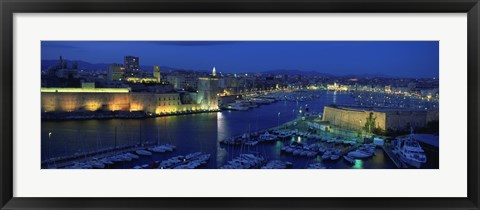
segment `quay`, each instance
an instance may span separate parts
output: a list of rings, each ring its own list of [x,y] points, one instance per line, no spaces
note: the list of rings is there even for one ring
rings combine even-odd
[[[85,152],[81,153],[77,153],[72,155],[65,156],[53,158],[48,159],[41,162],[42,168],[48,168],[52,165],[57,168],[62,168],[66,166],[70,165],[77,161],[85,161],[90,160],[93,158],[97,158],[99,159],[112,156],[118,154],[122,153],[133,152],[137,150],[145,149],[156,144],[157,143],[151,142],[146,142],[142,144],[128,145],[123,145],[115,147],[111,147],[94,151]]]
[[[341,152],[340,152],[339,156],[342,157],[344,156],[350,152],[356,149],[360,146],[360,144],[356,144],[353,146],[351,146]]]
[[[408,168],[405,163],[404,163],[399,159],[398,158],[395,154],[393,154],[392,150],[392,146],[389,144],[384,144],[384,146],[382,146],[383,151],[385,151],[385,152],[396,166],[398,168]]]

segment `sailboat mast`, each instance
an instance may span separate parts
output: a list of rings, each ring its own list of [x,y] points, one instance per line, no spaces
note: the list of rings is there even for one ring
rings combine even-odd
[[[157,134],[157,145],[159,145],[160,139],[160,126],[158,126],[157,131],[158,129]]]
[[[117,128],[115,125],[115,143],[114,147],[115,153],[116,155],[117,149]]]
[[[139,128],[139,136],[140,142],[140,146],[143,146],[142,143],[141,128],[142,130],[141,125],[140,123]]]

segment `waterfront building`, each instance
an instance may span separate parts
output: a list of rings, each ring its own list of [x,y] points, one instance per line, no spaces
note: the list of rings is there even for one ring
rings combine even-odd
[[[209,92],[215,88],[213,82],[208,82],[207,88],[197,93],[190,93],[186,92],[180,93],[169,93],[137,92],[132,92],[130,88],[96,88],[91,84],[85,84],[80,88],[41,88],[41,106],[42,112],[62,112],[85,111],[142,111],[149,114],[159,114],[157,115],[203,111],[213,111],[218,110],[217,99],[216,95]],[[198,99],[198,95],[201,95],[200,100]],[[184,99],[182,102],[182,96]]]
[[[125,75],[128,76],[135,76],[139,74],[139,57],[131,56],[125,56],[124,59]]]
[[[331,84],[327,85],[327,90],[334,91],[348,91],[348,86],[344,85],[341,85],[337,83],[333,83],[335,84],[329,85]]]
[[[384,92],[390,93],[391,91],[391,86],[390,85],[386,85],[384,89]]]
[[[198,78],[191,75],[168,75],[167,78],[166,78],[169,83],[172,84],[175,89],[196,89],[198,88],[197,84],[198,82]]]
[[[124,79],[128,82],[137,83],[157,83],[157,78],[149,77],[127,77]]]
[[[109,68],[107,74],[107,80],[110,81],[121,81],[123,77],[125,72],[125,68],[120,64],[112,64],[108,66],[110,67]]]
[[[410,127],[415,128],[422,128],[427,126],[431,122],[439,120],[439,114],[438,110],[418,110],[394,108],[381,108],[377,107],[373,108],[353,106],[324,106],[323,120],[330,122],[330,124],[344,128],[355,130],[364,129],[369,119],[373,122],[372,127],[385,131],[400,131],[409,130]]]
[[[128,76],[128,74],[125,78],[126,81],[132,83],[159,83],[161,82],[160,67],[157,65],[156,64],[153,68],[153,77],[148,77],[142,76],[144,77]]]
[[[203,77],[199,78],[198,83],[198,87],[197,104],[202,104],[202,108],[205,109],[210,110],[214,110],[218,109],[218,78],[215,77],[215,67],[212,71],[212,76],[210,77]]]

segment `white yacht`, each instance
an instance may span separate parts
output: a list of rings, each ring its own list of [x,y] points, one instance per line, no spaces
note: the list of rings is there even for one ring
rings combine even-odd
[[[408,138],[401,138],[397,139],[396,144],[394,149],[396,154],[398,155],[401,161],[407,164],[416,168],[420,168],[422,164],[426,163],[427,160],[424,151],[418,142],[409,136]]]

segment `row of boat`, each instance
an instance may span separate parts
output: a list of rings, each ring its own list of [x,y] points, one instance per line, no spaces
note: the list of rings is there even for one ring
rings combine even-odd
[[[140,158],[140,156],[149,156],[153,155],[152,152],[160,153],[173,151],[176,147],[169,144],[159,145],[155,146],[145,149],[139,149],[132,152],[125,152],[108,156],[101,158],[94,157],[90,159],[82,161],[76,161],[72,164],[65,167],[65,169],[91,169],[93,168],[98,169],[102,169],[110,165],[121,162],[129,162],[133,160],[136,160]]]
[[[182,155],[176,156],[164,161],[160,162],[158,166],[159,169],[194,169],[200,167],[201,165],[205,165],[210,158],[210,154],[200,152],[196,152],[194,153],[188,154],[184,156]]]
[[[281,151],[287,153],[287,154],[291,154],[295,156],[300,156],[313,157],[317,155],[318,153],[318,146],[314,145],[316,144],[307,145],[300,143],[294,142],[289,145],[286,145],[281,148]]]
[[[322,153],[321,159],[325,160],[338,160],[341,156],[342,150],[338,148],[332,147],[327,147],[322,145],[314,144],[306,145],[308,144],[302,143],[293,142],[289,145],[286,145],[281,148],[281,151],[295,156],[299,156],[314,157],[319,154]]]
[[[275,99],[263,98],[250,97],[243,100],[237,100],[233,103],[225,104],[227,105],[222,105],[221,108],[227,110],[232,110],[243,111],[248,110],[251,108],[255,108],[261,105],[265,105],[270,104],[276,102],[276,100]]]
[[[348,156],[355,158],[368,158],[373,156],[374,155],[375,155],[376,146],[373,144],[366,144],[359,146],[357,149],[348,153]]]
[[[295,134],[295,130],[290,130],[286,129],[284,130],[271,130],[272,134],[267,130],[266,132],[262,134],[254,133],[245,133],[241,136],[233,137],[228,137],[221,141],[221,143],[229,145],[242,145],[242,144],[250,146],[254,146],[259,143],[264,142],[274,142],[278,140],[283,140],[287,139]]]
[[[134,145],[130,145],[126,144],[124,145],[119,145],[115,147],[112,146],[93,151],[81,152],[77,152],[71,155],[53,157],[48,159],[41,162],[42,166],[44,164],[52,164],[50,163],[65,161],[78,159],[83,158],[92,157],[107,153],[110,153],[117,150],[123,150],[128,149],[134,147]]]
[[[98,169],[102,169],[109,165],[112,165],[119,162],[126,162],[131,161],[135,159],[139,159],[139,156],[131,153],[129,152],[125,152],[127,153],[123,153],[105,157],[101,158],[95,158],[95,157],[89,160],[81,161],[76,161],[72,163],[74,164],[65,167],[65,169],[91,169],[93,168]]]
[[[340,158],[341,154],[341,150],[336,148],[327,148],[324,150],[321,151],[326,151],[321,155],[322,160],[338,160]]]
[[[228,163],[220,168],[223,169],[250,169],[259,168],[263,166],[265,164],[266,160],[264,157],[252,154],[240,154],[240,155],[232,160],[227,162]]]
[[[302,136],[300,137],[305,137],[308,139],[312,139],[317,140],[328,143],[341,144],[348,145],[352,145],[352,146],[357,144],[357,140],[355,139],[346,139],[339,137],[334,137],[330,135],[320,134],[316,134],[309,132],[304,131],[288,130],[282,130],[282,132],[285,132],[291,135]]]
[[[283,169],[292,168],[293,166],[294,165],[290,162],[286,162],[278,160],[272,160],[260,168],[263,169]]]
[[[159,145],[148,148],[148,150],[153,152],[160,153],[171,152],[176,149],[176,146],[169,144],[165,144],[163,145]]]
[[[229,145],[239,145],[243,144],[249,146],[254,146],[259,143],[262,142],[273,142],[279,140],[280,137],[276,135],[270,134],[267,130],[265,133],[257,136],[250,134],[246,133],[241,136],[237,137],[228,137],[221,141],[221,143]]]
[[[376,146],[373,144],[366,144],[359,146],[356,150],[352,151],[350,151],[347,155],[343,156],[344,160],[345,160],[351,164],[355,164],[355,159],[362,159],[371,157],[375,155]]]
[[[313,164],[309,164],[307,167],[307,169],[326,169],[326,167],[325,167],[320,163],[311,163]]]
[[[282,92],[274,92],[262,95],[263,98],[269,98],[277,100],[281,100],[297,102],[301,102],[313,100],[320,97],[321,93],[317,91],[316,91],[296,90],[298,91]]]
[[[352,146],[357,144],[357,139],[346,139],[339,137],[334,137],[327,135],[314,134],[309,132],[304,132],[295,130],[287,129],[277,129],[273,130],[270,130],[270,134],[268,129],[265,133],[261,134],[255,133],[244,133],[243,135],[234,137],[228,137],[221,141],[222,144],[231,145],[241,145],[254,146],[259,143],[266,142],[273,142],[279,140],[286,140],[293,136],[298,136],[323,142],[337,144],[351,145]]]

